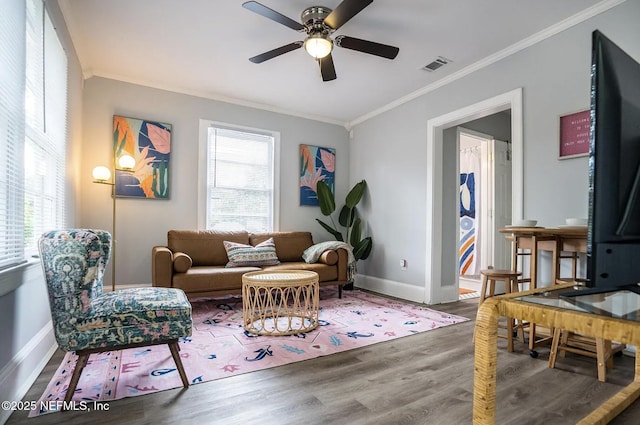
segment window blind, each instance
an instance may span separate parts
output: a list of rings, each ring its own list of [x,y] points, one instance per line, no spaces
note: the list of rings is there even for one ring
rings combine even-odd
[[[274,227],[274,136],[215,127],[210,127],[208,133],[207,200],[207,215],[206,223],[207,229],[226,230],[245,230],[256,233],[272,231]]]
[[[24,262],[23,239],[23,152],[25,117],[24,99],[25,77],[25,49],[26,15],[25,2],[20,0],[3,2],[2,13],[0,13],[0,55],[2,62],[0,69],[0,270]]]
[[[67,57],[41,0],[10,0],[4,2],[0,20],[0,54],[3,59],[0,68],[0,270],[16,266],[26,261],[27,256],[36,251],[36,241],[44,231],[64,225],[64,192],[66,139]]]
[[[27,21],[27,74],[25,98],[26,106],[26,130],[24,172],[25,176],[24,237],[24,246],[28,254],[37,252],[37,240],[44,231],[64,227],[65,223],[64,198],[66,137],[67,125],[67,57],[41,0],[32,0],[28,6]]]

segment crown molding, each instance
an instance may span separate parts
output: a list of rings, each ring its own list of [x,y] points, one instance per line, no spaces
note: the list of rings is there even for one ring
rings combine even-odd
[[[626,1],[627,0],[605,0],[547,28],[500,51],[468,66],[427,86],[421,88],[386,105],[361,116],[347,123],[345,126],[347,130],[374,117],[451,83],[466,76],[534,45],[612,8]]]
[[[258,103],[230,97],[223,96],[218,94],[205,91],[188,89],[181,87],[132,78],[119,75],[99,72],[83,72],[84,75],[90,75],[90,77],[99,77],[147,87],[176,93],[213,100],[275,113],[287,115],[340,126],[345,127],[346,122],[318,115],[302,113],[271,105]]]

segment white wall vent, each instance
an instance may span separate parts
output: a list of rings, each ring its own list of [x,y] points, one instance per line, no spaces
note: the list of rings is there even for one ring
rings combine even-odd
[[[435,60],[430,63],[426,65],[421,69],[423,69],[430,72],[436,71],[436,70],[449,63],[453,61],[441,56],[438,56]]]

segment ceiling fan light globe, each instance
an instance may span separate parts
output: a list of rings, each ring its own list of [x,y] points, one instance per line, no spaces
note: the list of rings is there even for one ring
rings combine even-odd
[[[333,42],[329,38],[322,36],[315,36],[311,35],[305,40],[304,45],[306,51],[310,55],[316,59],[321,59],[327,56],[331,53],[333,46]]]

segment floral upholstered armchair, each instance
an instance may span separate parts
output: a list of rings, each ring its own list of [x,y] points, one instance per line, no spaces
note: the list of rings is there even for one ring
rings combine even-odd
[[[129,289],[103,293],[103,277],[111,249],[111,236],[107,231],[83,229],[54,230],[44,234],[39,241],[39,249],[47,286],[55,338],[60,348],[65,351],[74,351],[79,356],[64,401],[71,401],[80,377],[90,355],[94,353],[167,343],[185,389],[189,384],[179,353],[178,339],[190,336],[192,329],[191,306],[182,290],[169,288],[147,288]]]

